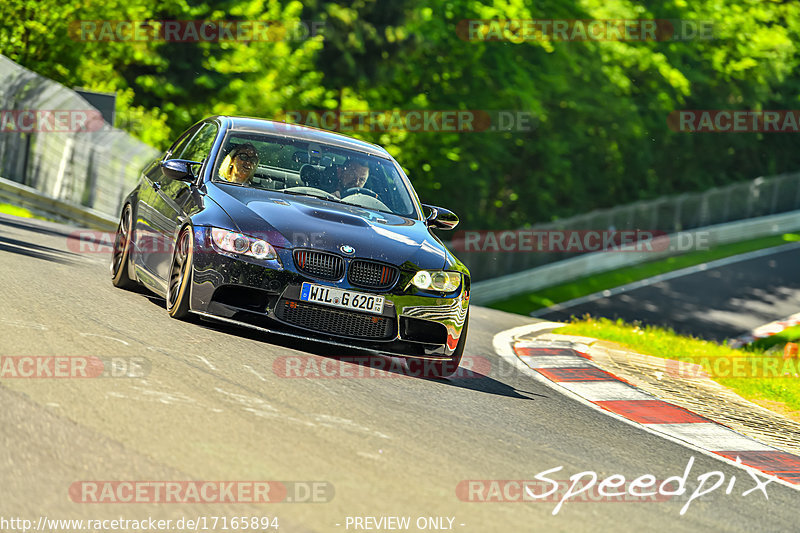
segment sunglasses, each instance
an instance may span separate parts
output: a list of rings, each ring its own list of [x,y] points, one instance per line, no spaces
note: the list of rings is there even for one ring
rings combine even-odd
[[[236,157],[244,162],[247,162],[254,163],[258,162],[258,156],[249,154],[240,153],[236,155]]]

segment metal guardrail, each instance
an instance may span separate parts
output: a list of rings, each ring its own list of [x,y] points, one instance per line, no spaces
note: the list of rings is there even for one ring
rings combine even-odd
[[[675,233],[661,238],[670,240],[661,252],[631,252],[609,251],[590,253],[535,268],[488,280],[473,282],[471,286],[471,303],[483,305],[521,294],[531,292],[577,279],[682,253],[681,247],[676,245],[681,236],[693,236],[695,243],[698,235],[702,235],[702,240],[711,246],[791,232],[800,231],[800,210],[716,225],[696,229],[689,232]]]
[[[586,254],[539,267],[488,280],[473,282],[471,288],[471,301],[476,304],[483,305],[519,294],[530,292],[580,278],[670,256],[680,252],[673,244],[682,236],[690,235],[697,242],[697,235],[703,234],[705,242],[712,246],[800,230],[800,210],[712,226],[662,237],[670,242],[662,252],[629,252],[607,251]],[[118,222],[117,218],[43,194],[35,189],[0,177],[0,201],[8,202],[55,219],[105,231],[115,231]]]
[[[712,226],[678,234],[673,234],[661,238],[669,241],[664,250],[656,252],[624,252],[608,251],[586,254],[539,267],[489,280],[472,282],[471,303],[483,305],[519,294],[533,291],[599,273],[666,257],[680,253],[673,245],[678,239],[690,234],[696,242],[698,235],[703,235],[704,239],[710,246],[796,231],[800,231],[800,210]],[[50,217],[103,231],[115,231],[118,222],[117,218],[43,194],[35,189],[4,179],[0,177],[0,199]]]
[[[63,201],[68,205],[79,205],[109,216],[116,216],[126,195],[135,187],[142,167],[160,153],[156,149],[100,120],[91,121],[91,127],[79,127],[67,119],[57,128],[53,117],[59,114],[73,119],[100,114],[87,101],[74,91],[54,81],[39,75],[0,55],[0,107],[6,119],[0,134],[0,175],[41,192],[42,196]]]
[[[46,195],[35,189],[0,177],[0,202],[7,202],[30,210],[35,213],[64,222],[74,223],[81,226],[106,231],[114,231],[117,226],[117,218],[97,211]]]
[[[669,234],[698,228],[792,211],[800,209],[800,173],[788,173],[771,177],[760,177],[749,181],[736,183],[703,191],[670,196],[613,207],[550,222],[536,224],[527,229],[539,231],[554,230],[640,230],[662,232]],[[505,253],[457,252],[458,257],[470,270],[475,281],[490,280],[517,272],[522,272],[553,263],[562,264],[572,256],[566,253]]]

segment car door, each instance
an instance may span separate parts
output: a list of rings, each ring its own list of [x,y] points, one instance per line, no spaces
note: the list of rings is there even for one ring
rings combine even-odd
[[[178,232],[186,219],[199,208],[198,204],[202,199],[198,192],[196,183],[171,179],[160,173],[154,183],[155,196],[153,207],[153,229],[157,232],[161,251],[153,265],[155,274],[166,283],[172,258],[172,253]],[[180,150],[172,154],[171,158],[196,161],[202,165],[193,166],[194,175],[201,175],[219,130],[218,126],[211,121],[202,125],[189,142]]]
[[[134,258],[138,277],[148,285],[154,285],[164,291],[166,286],[163,280],[158,279],[157,273],[157,265],[162,261],[165,254],[164,244],[160,239],[161,232],[157,230],[158,225],[163,223],[158,212],[158,205],[160,198],[157,190],[163,177],[160,165],[161,160],[170,159],[177,153],[182,153],[203,124],[193,126],[181,135],[159,161],[155,161],[144,170],[138,196],[136,219],[135,223]]]

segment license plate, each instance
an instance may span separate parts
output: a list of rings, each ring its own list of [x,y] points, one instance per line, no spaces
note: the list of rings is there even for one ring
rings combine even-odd
[[[300,300],[315,303],[357,311],[377,314],[381,314],[384,306],[384,297],[380,296],[362,293],[308,283],[303,283],[300,298]]]

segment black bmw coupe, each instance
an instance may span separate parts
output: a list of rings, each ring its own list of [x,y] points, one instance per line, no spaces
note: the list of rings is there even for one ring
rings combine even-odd
[[[457,371],[467,336],[470,271],[443,245],[431,229],[453,229],[459,219],[446,209],[421,204],[407,176],[388,152],[379,146],[323,130],[254,118],[213,116],[194,125],[182,135],[162,157],[143,168],[140,182],[125,200],[117,232],[111,268],[114,286],[125,288],[143,286],[165,298],[168,313],[174,318],[196,315],[296,337],[408,358],[408,368],[424,368],[425,375],[445,377]]]

